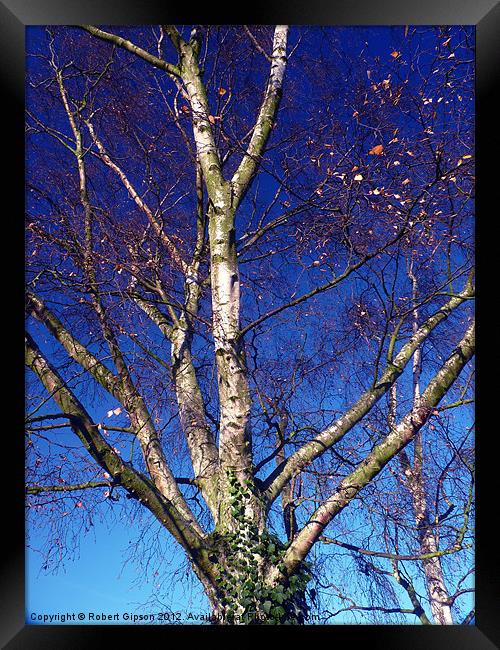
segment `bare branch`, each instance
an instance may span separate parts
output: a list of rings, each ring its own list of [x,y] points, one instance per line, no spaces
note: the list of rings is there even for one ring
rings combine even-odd
[[[255,125],[253,133],[244,157],[232,178],[231,183],[234,195],[234,202],[236,206],[241,202],[256,172],[272,130],[277,114],[282,93],[282,88],[286,65],[286,52],[288,27],[284,25],[277,25],[274,32],[273,49],[271,57],[271,68],[268,83],[260,110]]]
[[[386,368],[375,386],[364,393],[354,405],[344,413],[342,417],[293,454],[265,480],[267,499],[271,502],[276,498],[285,484],[303,468],[321,455],[329,448],[337,442],[361,420],[390,388],[402,373],[405,367],[412,357],[413,353],[437,326],[473,292],[469,284],[459,297],[453,298],[424,322]]]
[[[365,459],[352,473],[342,480],[335,492],[319,507],[296,537],[286,553],[284,563],[288,571],[292,571],[307,555],[313,545],[333,518],[350,503],[363,487],[382,471],[386,464],[408,444],[426,422],[431,412],[454,382],[462,370],[472,357],[475,349],[475,325],[471,325],[458,345],[428,385],[421,397],[418,408],[409,412],[400,423]]]
[[[127,40],[114,34],[106,32],[92,25],[80,25],[78,26],[94,36],[103,40],[114,44],[132,53],[155,67],[175,76],[179,78],[180,74],[178,67],[163,60],[153,55]]]

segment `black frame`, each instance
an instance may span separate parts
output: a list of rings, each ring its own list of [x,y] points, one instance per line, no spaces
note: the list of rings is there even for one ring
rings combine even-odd
[[[423,0],[405,4],[398,0],[336,0],[330,4],[322,0],[289,0],[285,8],[276,0],[250,4],[251,11],[244,15],[212,2],[188,12],[177,5],[163,6],[153,0],[43,0],[0,0],[3,54],[0,75],[2,79],[2,159],[6,161],[2,197],[4,223],[14,224],[14,236],[2,240],[11,250],[13,241],[18,242],[19,280],[23,279],[23,222],[21,218],[24,190],[23,106],[24,102],[25,26],[41,24],[146,24],[169,21],[180,24],[202,23],[221,24],[271,24],[275,23],[341,25],[467,24],[476,26],[476,141],[478,157],[477,237],[479,285],[479,332],[477,410],[479,423],[476,444],[479,467],[476,492],[478,503],[476,625],[451,627],[346,625],[279,628],[279,643],[313,641],[355,646],[364,640],[372,648],[409,648],[426,650],[445,646],[466,650],[492,650],[500,645],[500,568],[498,543],[493,526],[500,512],[495,491],[500,449],[494,411],[498,401],[497,381],[487,380],[485,369],[490,363],[494,371],[500,364],[500,355],[496,343],[500,338],[500,331],[495,314],[488,319],[488,313],[496,302],[496,267],[498,256],[495,243],[500,241],[498,210],[489,208],[497,198],[498,164],[495,159],[500,151],[500,130],[497,123],[500,112],[494,98],[495,84],[500,66],[500,2],[496,0]],[[160,627],[144,626],[25,626],[24,579],[24,489],[21,468],[24,457],[22,438],[15,424],[12,432],[9,426],[10,403],[3,397],[3,434],[7,447],[8,465],[12,472],[11,480],[4,479],[3,519],[5,548],[0,579],[5,606],[0,609],[0,640],[4,648],[85,648],[119,643],[117,632],[132,644],[148,633],[172,643],[171,632],[180,631],[184,642],[201,631],[205,642],[220,642],[219,633],[231,641],[246,639],[256,642],[262,627],[215,628],[203,626]],[[1,275],[4,292],[10,288],[9,304],[15,304],[9,315],[9,322],[14,324],[13,336],[20,348],[23,323],[22,286],[13,290],[9,267],[4,263]],[[14,349],[13,373],[9,371],[9,383],[17,388],[14,392],[22,397],[23,361],[15,355],[16,346],[6,346]],[[12,195],[17,199],[10,211],[5,209],[5,198]],[[5,143],[6,136],[13,139],[9,147]]]

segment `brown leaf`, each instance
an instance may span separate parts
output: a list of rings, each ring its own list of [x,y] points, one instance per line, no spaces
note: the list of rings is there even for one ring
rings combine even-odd
[[[225,88],[221,87],[220,87],[218,91],[219,95],[222,96],[226,94],[226,92],[227,92]]]
[[[382,155],[384,148],[382,144],[380,144],[375,146],[368,152],[368,153],[372,155]]]
[[[396,51],[391,52],[391,56],[394,58],[395,58],[399,57],[401,53],[395,50]]]

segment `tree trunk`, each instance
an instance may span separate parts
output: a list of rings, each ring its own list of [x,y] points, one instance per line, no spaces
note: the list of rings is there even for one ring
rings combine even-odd
[[[433,617],[436,624],[445,625],[452,625],[453,621],[449,599],[449,594],[445,584],[441,563],[441,559],[438,554],[434,556],[423,560],[423,566],[426,578],[426,585]],[[439,551],[435,533],[429,525],[429,520],[425,500],[425,495],[419,490],[415,490],[414,497],[414,506],[417,522],[419,528],[420,546],[422,554],[434,554]]]
[[[426,491],[424,483],[423,466],[424,459],[423,455],[422,432],[419,432],[415,439],[414,461],[409,480],[407,484],[411,491],[421,550],[422,555],[435,554],[439,549],[436,533],[430,525],[430,518],[428,508]],[[447,603],[449,596],[444,580],[440,556],[435,556],[423,560],[423,566],[426,579],[426,585],[435,624],[453,624],[450,607]],[[414,407],[418,408],[420,400],[421,348],[415,350],[413,361],[413,379]],[[412,301],[414,306],[413,319],[413,332],[418,331],[418,312],[417,307],[418,287],[417,278],[413,271],[413,259],[409,267],[408,275],[412,283]]]
[[[292,575],[288,574],[282,562],[287,546],[276,537],[257,525],[256,521],[264,519],[264,505],[252,491],[253,485],[251,481],[242,484],[234,471],[229,473],[228,480],[231,510],[229,524],[221,526],[221,532],[215,532],[209,538],[208,558],[214,569],[212,582],[203,584],[212,608],[213,624],[303,624],[307,617],[307,606],[305,596],[305,589],[310,577],[306,564],[302,563]],[[261,512],[248,517],[249,503],[259,503]]]

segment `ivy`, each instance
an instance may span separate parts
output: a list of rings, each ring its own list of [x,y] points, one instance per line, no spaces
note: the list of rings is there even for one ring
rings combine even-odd
[[[233,469],[227,475],[230,494],[231,513],[237,524],[237,531],[225,534],[216,533],[212,534],[213,553],[218,573],[216,585],[220,602],[223,606],[226,623],[263,624],[302,624],[307,616],[308,609],[304,594],[306,586],[311,577],[308,567],[304,564],[298,573],[288,577],[282,564],[283,557],[288,545],[282,543],[278,537],[266,531],[261,532],[250,518],[245,515],[245,501],[256,496],[252,491],[253,483],[249,480],[239,481]],[[281,575],[280,583],[273,586],[266,583],[266,577],[272,568],[277,568]]]

